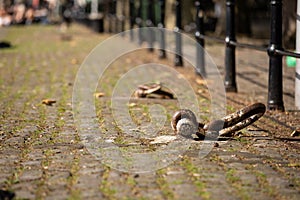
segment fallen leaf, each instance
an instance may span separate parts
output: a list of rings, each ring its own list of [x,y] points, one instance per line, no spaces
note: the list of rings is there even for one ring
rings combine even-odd
[[[131,103],[127,105],[131,108],[137,106],[137,104],[135,103]]]
[[[214,147],[219,147],[219,143],[215,142],[217,143],[214,143]]]
[[[105,93],[99,92],[100,93],[96,93],[93,95],[97,98],[99,98],[105,96]]]
[[[179,79],[183,79],[184,77],[184,75],[180,74],[178,74],[177,77]]]
[[[288,166],[291,167],[295,167],[299,168],[300,167],[300,163],[289,163]]]
[[[196,91],[199,93],[197,94],[201,94],[205,93],[205,90],[201,89],[200,89]]]
[[[75,40],[74,40],[70,42],[70,46],[73,47],[75,47],[77,44]]]
[[[207,85],[213,82],[213,80],[211,79],[201,79],[197,78],[196,81],[197,84],[202,85]]]
[[[44,99],[43,101],[42,99],[42,104],[44,104],[48,106],[52,106],[55,102],[56,104],[56,100],[48,99]]]
[[[191,174],[195,177],[200,177],[202,175],[198,173],[196,173]]]
[[[128,58],[124,61],[128,64],[132,63],[132,60],[129,58]]]
[[[200,85],[206,85],[207,81],[206,83],[206,80],[202,79],[196,79],[196,83]]]
[[[300,130],[298,129],[299,130],[295,130],[291,133],[291,137],[295,137],[300,136]]]
[[[71,60],[71,64],[78,64],[78,60],[75,58],[74,58]]]

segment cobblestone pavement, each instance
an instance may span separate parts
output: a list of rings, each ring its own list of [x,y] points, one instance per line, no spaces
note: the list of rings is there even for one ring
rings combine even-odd
[[[72,100],[73,85],[77,71],[84,59],[95,46],[109,36],[96,34],[83,27],[75,25],[70,31],[73,38],[68,41],[63,41],[56,26],[33,26],[0,28],[0,40],[11,41],[13,48],[0,50],[0,178],[1,197],[3,191],[15,192],[15,199],[231,199],[300,199],[300,150],[299,137],[290,137],[291,133],[300,128],[300,113],[294,107],[294,68],[284,67],[284,99],[286,112],[267,112],[264,117],[251,126],[241,131],[242,136],[226,141],[218,141],[208,155],[200,159],[198,155],[202,141],[194,141],[186,152],[178,157],[175,162],[162,169],[147,173],[133,173],[121,172],[104,165],[91,154],[82,143],[73,121]],[[188,66],[181,68],[173,67],[173,59],[170,55],[167,60],[159,61],[157,54],[141,51],[130,55],[113,63],[96,91],[105,93],[104,97],[96,99],[97,114],[99,118],[100,128],[107,134],[116,135],[120,141],[127,138],[114,124],[110,108],[110,98],[114,85],[122,73],[134,66],[149,62],[159,62],[168,65],[180,72],[190,81],[198,96],[203,112],[208,112],[209,104],[209,94],[205,85]],[[268,58],[266,53],[243,49],[237,49],[237,72],[238,94],[227,94],[227,111],[232,112],[250,103],[259,101],[265,103],[267,98]],[[148,120],[147,106],[154,101],[159,102],[167,108],[168,120],[176,108],[174,100],[153,100],[146,101],[136,100],[130,104],[132,116],[138,124]],[[207,50],[223,72],[224,48],[217,44],[207,43]],[[57,100],[51,107],[41,103],[45,99]],[[173,135],[168,122],[164,130]],[[207,121],[204,115],[200,120]]]

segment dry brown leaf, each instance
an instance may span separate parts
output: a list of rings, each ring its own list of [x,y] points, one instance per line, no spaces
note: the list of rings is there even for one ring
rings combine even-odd
[[[206,83],[206,80],[202,79],[196,79],[196,83],[200,85],[206,85],[207,81]]]
[[[127,105],[131,108],[137,106],[137,104],[135,103],[130,103]]]
[[[129,58],[128,58],[124,61],[128,64],[132,63],[132,60]]]
[[[300,129],[296,130],[295,130],[291,133],[291,137],[295,137],[300,136]]]
[[[182,79],[184,78],[184,75],[180,74],[179,75],[178,73],[177,78]]]
[[[199,94],[204,94],[206,91],[203,89],[198,89],[197,92]]]
[[[78,43],[74,40],[70,42],[70,46],[73,47],[75,47],[77,44]]]
[[[75,58],[74,58],[70,61],[72,62],[70,63],[74,65],[79,63],[77,59]]]
[[[200,78],[196,79],[196,83],[200,85],[206,85],[212,82],[212,80],[204,79],[198,79]]]
[[[99,92],[100,93],[96,93],[93,95],[97,98],[104,97],[105,95],[105,93]]]
[[[42,99],[42,104],[44,104],[48,106],[52,106],[55,102],[56,104],[56,100],[50,99],[44,99],[43,101]]]

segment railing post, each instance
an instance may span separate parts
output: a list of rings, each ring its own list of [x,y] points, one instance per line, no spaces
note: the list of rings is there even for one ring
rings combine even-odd
[[[146,25],[148,27],[153,27],[154,25],[154,1],[152,0],[148,0],[148,4],[147,8],[148,6]],[[155,51],[154,50],[153,48],[154,38],[154,34],[152,30],[150,29],[148,29],[148,34],[147,32],[148,38],[148,42],[149,46],[148,50],[151,52]]]
[[[109,6],[108,17],[109,15],[109,25],[108,29],[109,33],[112,33],[113,32],[113,28],[114,12],[115,12],[114,7],[114,2],[113,0],[108,2],[110,3],[108,4]]]
[[[130,17],[129,15],[130,22],[129,20],[130,26],[130,40],[133,41],[134,39],[133,31],[132,29],[134,28],[135,20],[135,0],[129,0],[129,13]]]
[[[197,27],[195,35],[196,39],[198,44],[196,50],[196,72],[197,74],[203,76],[201,77],[206,77],[205,62],[204,51],[204,47],[205,43],[203,38],[201,38],[201,35],[204,35],[204,31],[203,16],[204,14],[202,6],[200,0],[198,0],[195,2],[196,10],[196,27]]]
[[[226,40],[225,60],[225,87],[227,92],[237,92],[236,77],[236,72],[235,53],[235,46],[231,44],[231,41],[235,42],[236,41],[235,32],[235,4],[235,0],[226,0],[226,37],[225,42]]]
[[[136,22],[139,28],[140,28],[138,32],[138,42],[140,46],[142,44],[144,40],[143,38],[143,34],[141,29],[143,26],[142,12],[143,0],[139,0],[139,4],[137,16],[136,18]]]
[[[176,13],[176,25],[174,29],[175,35],[176,44],[176,48],[175,52],[176,52],[174,64],[176,65],[174,66],[183,66],[182,56],[182,39],[180,31],[182,28],[181,20],[182,22],[181,0],[177,0],[175,1]]]
[[[118,24],[119,22],[117,14],[117,5],[118,1],[117,0],[113,0],[113,17],[115,21],[113,22],[115,22],[114,29],[116,29],[112,31],[115,33],[118,33]]]
[[[298,58],[297,61],[295,73],[295,105],[297,109],[300,109],[300,61]],[[300,18],[298,17],[297,17],[296,24],[296,51],[299,52],[300,52]],[[300,0],[298,0],[297,3],[297,16],[298,16],[300,16]]]
[[[122,9],[121,14],[121,20],[120,18],[121,22],[121,32],[124,32],[125,30],[125,18],[126,20],[125,13],[125,0],[122,0],[121,3],[121,11]]]
[[[159,0],[160,14],[160,21],[158,25],[158,28],[161,29],[160,34],[160,43],[159,58],[162,59],[166,58],[165,43],[165,30],[164,32],[165,24],[165,0]]]
[[[268,106],[267,106],[269,110],[279,110],[284,111],[283,98],[283,94],[282,87],[283,89],[282,76],[282,55],[276,54],[276,49],[282,50],[282,0],[271,0],[270,3],[271,18],[270,21],[270,33],[271,31],[270,40],[270,44],[268,49],[269,61],[269,69],[268,102]]]

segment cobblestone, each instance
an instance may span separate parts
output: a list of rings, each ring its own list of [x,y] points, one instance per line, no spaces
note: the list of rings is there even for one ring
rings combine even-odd
[[[17,199],[229,199],[300,199],[300,147],[299,140],[287,140],[300,123],[300,112],[294,106],[294,69],[284,66],[284,99],[286,112],[267,112],[264,117],[251,126],[241,131],[242,136],[226,141],[217,141],[217,144],[205,158],[199,158],[202,141],[193,141],[188,150],[173,163],[155,172],[143,173],[134,173],[122,172],[105,165],[88,151],[81,140],[73,120],[72,93],[76,73],[84,59],[95,46],[110,35],[98,35],[79,25],[74,25],[70,31],[73,36],[72,41],[62,41],[56,26],[34,26],[0,28],[1,39],[9,40],[15,47],[0,51],[0,189],[15,192]],[[237,49],[237,80],[239,93],[235,94],[227,93],[227,112],[232,112],[250,103],[259,101],[266,104],[267,98],[268,70],[268,57],[266,53],[243,49]],[[126,60],[114,61],[112,68],[108,70],[97,90],[104,92],[106,96],[96,99],[97,118],[99,118],[100,128],[106,137],[114,137],[124,144],[130,140],[114,123],[110,107],[110,96],[113,90],[113,85],[124,72],[132,67],[149,62],[159,62],[173,67],[171,56],[166,60],[159,60],[157,55],[143,51],[132,54]],[[153,100],[144,101],[134,100],[131,111],[137,123],[149,122],[148,105],[159,102],[166,108],[168,121],[177,107],[175,100]],[[203,113],[202,120],[208,120],[205,114],[209,112],[209,94],[206,87],[195,80],[199,79],[187,63],[184,68],[174,68],[188,79],[195,91],[200,91],[199,99]],[[224,73],[224,48],[218,44],[207,44],[207,51],[213,58],[222,73]],[[41,103],[43,99],[53,99],[58,102],[48,107]],[[172,133],[167,122],[161,134]]]

